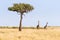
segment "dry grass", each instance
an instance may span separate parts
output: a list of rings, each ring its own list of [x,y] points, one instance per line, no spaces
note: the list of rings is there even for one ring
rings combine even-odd
[[[49,28],[45,29],[22,29],[21,33],[19,30],[18,32],[18,29],[0,29],[0,40],[60,40],[60,27],[55,28],[57,27],[53,28]]]

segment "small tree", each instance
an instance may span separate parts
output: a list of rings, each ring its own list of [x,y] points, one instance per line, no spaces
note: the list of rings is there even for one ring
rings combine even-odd
[[[20,3],[18,4],[15,3],[12,7],[8,7],[8,10],[13,11],[19,12],[20,16],[20,20],[19,31],[21,31],[22,23],[23,14],[31,11],[34,9],[33,6],[32,6],[29,4]]]

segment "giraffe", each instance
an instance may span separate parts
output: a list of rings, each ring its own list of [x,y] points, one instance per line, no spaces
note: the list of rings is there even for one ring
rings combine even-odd
[[[39,27],[39,19],[38,21],[37,30]]]
[[[48,21],[44,27],[45,30],[48,24]]]

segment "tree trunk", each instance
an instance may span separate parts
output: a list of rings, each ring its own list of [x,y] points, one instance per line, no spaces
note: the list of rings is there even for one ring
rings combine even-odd
[[[19,31],[23,30],[22,29],[22,15],[23,17],[22,12],[20,16],[20,20]]]

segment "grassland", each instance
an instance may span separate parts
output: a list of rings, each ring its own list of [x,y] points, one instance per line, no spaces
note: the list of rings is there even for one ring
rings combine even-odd
[[[60,40],[60,27],[49,27],[46,29],[32,29],[34,28],[30,29],[22,29],[22,31],[18,31],[18,28],[0,28],[0,40]]]

